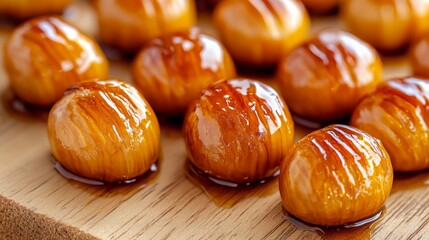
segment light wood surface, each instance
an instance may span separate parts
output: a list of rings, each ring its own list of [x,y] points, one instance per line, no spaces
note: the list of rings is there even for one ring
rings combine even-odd
[[[33,212],[43,214],[64,224],[76,227],[85,232],[102,239],[233,239],[304,239],[313,238],[356,239],[367,238],[371,235],[375,239],[423,239],[428,238],[429,224],[429,174],[425,172],[415,174],[395,176],[393,191],[386,203],[384,214],[378,222],[358,229],[336,231],[332,229],[323,234],[313,231],[307,231],[297,227],[284,218],[276,179],[263,185],[245,190],[220,190],[216,187],[206,186],[206,192],[188,176],[186,169],[186,153],[180,123],[162,123],[162,157],[159,164],[159,171],[147,179],[134,184],[116,187],[98,187],[86,185],[65,179],[54,168],[47,139],[45,119],[9,111],[7,109],[10,92],[6,75],[0,61],[0,92],[3,102],[0,108],[0,195],[20,204]],[[68,11],[66,16],[91,35],[96,33],[94,15],[85,2],[79,2]],[[385,77],[405,76],[411,73],[405,56],[392,56],[383,58],[386,66]],[[128,61],[112,61],[111,76],[131,81]],[[315,30],[332,25],[342,27],[333,16],[314,20]],[[0,45],[13,27],[0,23]],[[297,126],[298,138],[310,131]],[[204,28],[211,30],[206,16],[202,16]],[[264,76],[263,81],[274,84],[270,76]]]

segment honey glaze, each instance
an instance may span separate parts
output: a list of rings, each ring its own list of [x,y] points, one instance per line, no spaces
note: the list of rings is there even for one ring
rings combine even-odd
[[[206,194],[208,198],[218,206],[226,208],[232,207],[239,202],[247,198],[254,197],[261,198],[270,196],[276,193],[278,188],[278,182],[275,180],[280,171],[276,171],[273,176],[263,179],[247,183],[236,183],[220,179],[207,174],[203,171],[194,166],[190,161],[186,161],[185,170],[186,175],[189,180]]]
[[[28,104],[19,99],[16,95],[9,91],[4,91],[1,97],[1,101],[4,108],[7,113],[12,116],[15,117],[28,120],[29,119],[34,120],[32,119],[43,121],[47,121],[49,113],[50,108],[46,107],[42,107],[34,106]]]

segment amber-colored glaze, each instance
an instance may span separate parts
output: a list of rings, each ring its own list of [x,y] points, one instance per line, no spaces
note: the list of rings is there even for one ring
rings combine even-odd
[[[151,105],[155,111],[165,114],[183,114],[192,100],[199,96],[200,92],[214,82],[223,79],[228,79],[236,76],[236,72],[234,64],[229,54],[220,42],[214,38],[205,34],[200,33],[196,28],[190,30],[167,35],[151,40],[142,50],[136,58],[133,65],[133,77],[140,90]]]
[[[393,172],[389,156],[380,141],[360,130],[344,125],[331,125],[306,136],[293,145],[282,164],[279,179],[279,187],[284,207],[292,215],[308,223],[324,226],[337,226],[349,224],[375,215],[382,207],[392,188]]]
[[[343,17],[349,28],[352,32],[378,49],[385,51],[392,51],[397,50],[405,46],[412,41],[418,39],[424,34],[429,32],[429,1],[425,0],[345,0],[341,8]]]
[[[217,178],[237,183],[246,183],[269,177],[275,173],[294,139],[293,121],[286,105],[279,95],[269,86],[259,82],[247,79],[232,79],[214,84],[202,92],[202,95],[191,104],[184,120],[184,135],[190,161],[198,168]]]
[[[95,9],[98,16],[101,41],[127,52],[137,52],[144,44],[149,39],[170,33],[187,29],[194,25],[196,21],[196,12],[194,0],[129,0],[125,1],[121,0],[95,0]]]
[[[214,22],[219,33],[232,57],[241,64],[259,66],[275,66],[283,55],[306,39],[310,23],[309,18],[303,5],[299,1],[289,0],[224,0],[219,3],[214,12]]]
[[[315,13],[326,13],[336,8],[339,4],[340,0],[301,0],[305,6],[310,12]]]
[[[6,42],[4,52],[4,59],[5,69],[8,74],[11,88],[19,98],[30,104],[40,106],[49,106],[53,104],[62,96],[65,89],[71,85],[81,81],[97,78],[105,78],[108,73],[108,62],[104,54],[95,41],[88,37],[60,18],[54,17],[41,17],[30,20],[16,28]]]
[[[4,15],[18,19],[26,19],[37,16],[43,15],[54,14],[58,14],[62,12],[66,7],[75,0],[0,0],[0,15]]]
[[[381,140],[389,153],[391,157],[393,166],[395,171],[415,171],[429,168],[429,80],[409,77],[411,78],[407,78],[390,80],[383,84],[372,94],[363,99],[353,112],[351,123],[354,126],[365,131]]]
[[[410,59],[411,61],[413,70],[415,75],[421,76],[429,79],[429,34],[428,34],[413,45],[411,49]]]
[[[157,118],[150,106],[136,88],[124,82],[116,80],[83,82],[68,89],[64,97],[55,104],[51,110],[48,120],[48,135],[52,153],[56,160],[71,172],[84,177],[105,182],[117,182],[132,179],[146,172],[158,158],[160,139],[160,130]]]
[[[303,118],[318,122],[329,123],[349,116],[360,99],[367,94],[373,91],[382,79],[382,63],[376,51],[370,46],[349,33],[332,30],[325,30],[315,36],[307,42],[284,57],[278,68],[277,79],[284,98],[293,113]]]

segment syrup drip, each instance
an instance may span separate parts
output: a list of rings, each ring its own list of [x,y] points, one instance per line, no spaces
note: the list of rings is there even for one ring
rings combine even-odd
[[[28,104],[25,103],[21,100],[15,95],[12,92],[6,91],[2,93],[2,101],[4,108],[10,115],[22,118],[29,119],[37,119],[43,121],[47,121],[49,113],[50,108],[44,107],[40,107],[32,106]]]

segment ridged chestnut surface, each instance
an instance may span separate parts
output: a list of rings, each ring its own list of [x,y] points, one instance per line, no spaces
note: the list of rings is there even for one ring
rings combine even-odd
[[[103,42],[127,52],[137,52],[144,44],[148,40],[165,34],[188,29],[196,23],[196,12],[194,0],[147,0],[143,1],[139,0],[96,0],[94,5],[98,17],[100,33],[100,37]]]
[[[373,91],[382,79],[382,63],[376,51],[369,45],[349,33],[333,30],[326,30],[321,32],[302,45],[292,51],[283,58],[279,66],[277,76],[281,91],[285,100],[292,112],[303,118],[322,123],[328,123],[348,117],[361,98]]]
[[[380,141],[377,140],[366,133],[355,128],[343,125],[331,125],[311,133],[293,145],[282,164],[279,179],[279,186],[283,204],[288,213],[308,223],[324,226],[338,226],[353,223],[373,216],[381,209],[392,188],[393,172],[389,156]]]
[[[293,122],[287,107],[279,95],[270,87],[262,83],[247,79],[232,79],[214,84],[202,92],[201,96],[191,104],[184,120],[184,134],[190,161],[197,167],[206,173],[221,179],[237,183],[247,183],[266,178],[271,176],[277,171],[280,164],[294,140],[294,133]]]
[[[349,27],[350,31],[369,43],[378,49],[385,51],[392,51],[397,50],[405,46],[414,40],[418,39],[424,34],[429,32],[429,1],[425,0],[345,0],[341,8],[343,17]]]
[[[236,73],[234,64],[229,54],[220,42],[211,36],[201,33],[196,29],[189,30],[166,35],[149,41],[136,58],[133,65],[133,74],[134,80],[142,93],[156,111],[161,113],[174,115],[179,114],[184,114],[190,102],[196,98],[204,88],[208,87],[212,83],[219,80],[235,77]]]
[[[332,10],[338,6],[341,0],[301,0],[305,6],[310,12],[317,13],[324,13],[328,12]]]
[[[60,18],[56,17],[38,17],[30,20],[17,27],[12,33],[5,44],[4,53],[4,61],[5,69],[9,77],[10,87],[20,99],[32,105],[45,106],[49,106],[55,103],[63,94],[64,90],[71,85],[84,80],[99,78],[105,78],[108,73],[108,62],[104,54],[96,42],[79,31],[74,27]]]
[[[429,169],[429,80],[411,77],[407,78],[390,80],[383,84],[372,94],[363,99],[353,112],[351,123],[354,126],[365,131],[381,140],[386,148],[391,157],[394,170],[403,172]]]
[[[78,175],[88,178],[109,182],[116,182],[134,178],[145,173],[158,158],[160,139],[160,130],[157,118],[150,106],[139,92],[132,86],[122,81],[114,80],[102,80],[104,81],[83,82],[68,89],[63,98],[54,105],[50,112],[48,120],[48,136],[53,156],[67,169]]]
[[[410,60],[411,58],[411,64],[415,75],[421,76],[429,79],[429,34],[422,38],[414,44],[413,45],[411,49]]]
[[[54,14],[58,14],[62,12],[68,5],[75,0],[0,0],[0,15],[4,15],[18,19],[26,19],[37,16],[43,15]]]
[[[224,0],[217,5],[214,14],[214,22],[221,37],[232,57],[241,64],[259,66],[273,66],[277,64],[282,56],[284,54],[305,40],[309,27],[309,18],[305,9],[301,2],[292,0]]]

